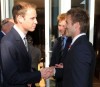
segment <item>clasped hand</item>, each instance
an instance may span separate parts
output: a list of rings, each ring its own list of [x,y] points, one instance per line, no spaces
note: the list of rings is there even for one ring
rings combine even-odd
[[[53,66],[51,67],[47,67],[40,70],[41,74],[41,76],[43,79],[47,79],[52,76],[54,75],[54,68],[56,67]]]
[[[55,66],[49,67],[44,68],[40,70],[41,74],[41,76],[43,79],[47,79],[55,74],[55,68],[63,68],[63,64],[61,63],[59,64],[55,64]]]

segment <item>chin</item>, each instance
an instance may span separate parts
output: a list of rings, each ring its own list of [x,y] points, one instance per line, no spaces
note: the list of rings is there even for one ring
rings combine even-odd
[[[35,30],[35,29],[31,29],[30,32],[36,31]]]

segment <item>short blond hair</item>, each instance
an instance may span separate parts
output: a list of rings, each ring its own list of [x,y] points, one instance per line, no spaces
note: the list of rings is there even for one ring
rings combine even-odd
[[[17,1],[13,7],[12,12],[13,18],[15,23],[17,23],[17,21],[16,17],[19,15],[25,16],[25,14],[28,8],[31,8],[36,9],[36,5],[33,3],[31,3],[27,1],[18,1],[18,3]]]

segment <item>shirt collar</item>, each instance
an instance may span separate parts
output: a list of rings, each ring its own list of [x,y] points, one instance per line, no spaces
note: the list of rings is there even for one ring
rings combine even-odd
[[[5,35],[7,34],[3,31],[0,31]]]
[[[18,32],[22,39],[23,39],[27,36],[15,25],[14,24],[14,29]]]
[[[86,35],[86,33],[82,33],[78,35],[73,38],[71,45],[81,36],[84,35]]]
[[[68,37],[64,36],[60,36],[64,38],[64,40],[67,40]]]

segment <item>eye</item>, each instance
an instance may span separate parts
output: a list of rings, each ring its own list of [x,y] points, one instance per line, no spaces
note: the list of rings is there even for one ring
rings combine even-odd
[[[34,17],[32,18],[30,19],[33,20],[36,18]]]

